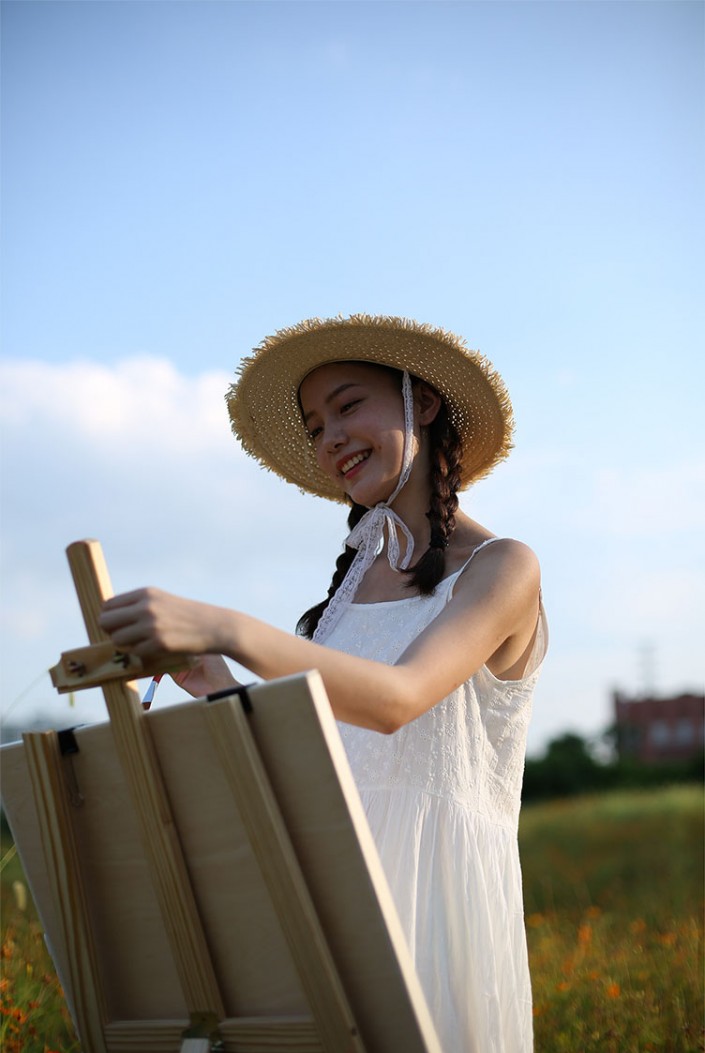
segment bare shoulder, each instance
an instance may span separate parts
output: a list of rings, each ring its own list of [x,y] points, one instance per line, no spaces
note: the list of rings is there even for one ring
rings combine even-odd
[[[458,583],[458,588],[464,591],[493,591],[497,589],[510,592],[516,600],[523,595],[528,602],[539,593],[541,582],[541,574],[539,561],[534,551],[524,542],[511,538],[491,538],[492,543],[482,544],[470,559]]]
[[[540,567],[538,558],[533,550],[525,543],[519,540],[511,538],[498,538],[490,545],[485,546],[484,552],[478,553],[478,558],[485,554],[486,558],[494,559],[498,564],[510,566],[515,570],[531,574],[540,574]]]

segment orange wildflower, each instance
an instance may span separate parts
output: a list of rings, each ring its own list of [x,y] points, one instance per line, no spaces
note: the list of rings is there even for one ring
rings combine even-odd
[[[619,984],[614,982],[607,986],[606,993],[608,998],[615,999],[619,998],[621,995],[621,988]]]

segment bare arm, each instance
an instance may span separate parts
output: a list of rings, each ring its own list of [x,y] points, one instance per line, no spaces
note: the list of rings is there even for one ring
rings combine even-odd
[[[242,613],[185,600],[154,590],[141,590],[108,600],[100,622],[117,646],[144,656],[174,650],[227,655],[266,680],[316,669],[321,673],[336,718],[385,733],[393,732],[432,707],[496,655],[507,669],[526,650],[535,630],[538,608],[539,572],[534,554],[518,542],[505,541],[489,547],[473,561],[471,573],[462,574],[450,603],[392,666],[342,653],[282,631]]]

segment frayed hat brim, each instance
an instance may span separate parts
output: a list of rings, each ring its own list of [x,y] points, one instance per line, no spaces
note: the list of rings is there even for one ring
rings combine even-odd
[[[307,492],[343,503],[346,497],[320,469],[302,420],[298,394],[301,381],[318,366],[339,361],[368,362],[404,370],[430,384],[443,396],[462,443],[461,490],[487,475],[511,450],[514,421],[510,399],[502,379],[483,355],[468,348],[460,337],[444,330],[403,318],[357,314],[347,318],[309,319],[266,338],[240,365],[238,378],[226,394],[232,429],[246,451],[266,467]]]

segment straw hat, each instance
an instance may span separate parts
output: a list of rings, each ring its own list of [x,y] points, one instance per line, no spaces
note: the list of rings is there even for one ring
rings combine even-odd
[[[403,370],[431,384],[444,397],[452,420],[463,443],[461,490],[488,474],[510,452],[513,423],[511,404],[502,379],[482,355],[467,348],[462,339],[446,331],[399,317],[356,315],[347,318],[309,319],[266,338],[240,366],[239,377],[226,394],[234,434],[239,438],[245,450],[266,467],[307,492],[344,503],[345,497],[318,466],[315,454],[303,424],[298,397],[299,385],[311,371],[323,364],[342,361],[370,362]]]

